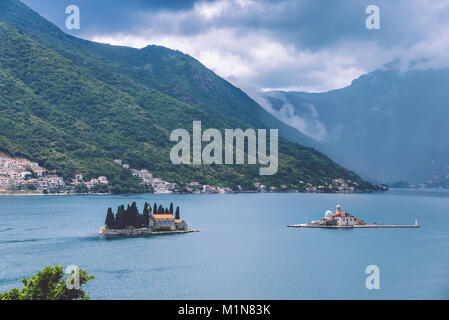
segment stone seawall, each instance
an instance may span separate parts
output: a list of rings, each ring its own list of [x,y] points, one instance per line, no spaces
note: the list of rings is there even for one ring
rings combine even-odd
[[[103,228],[100,228],[100,235],[105,236],[111,236],[111,237],[115,236],[119,237],[120,236],[126,236],[130,237],[135,236],[141,236],[150,235],[152,234],[152,230],[148,228],[132,229],[106,229],[105,227],[101,227]]]
[[[101,227],[99,233],[100,235],[108,237],[134,237],[151,235],[172,234],[179,234],[184,233],[199,232],[199,230],[193,229],[185,230],[163,231],[153,231],[149,228],[131,229],[108,229],[104,227]]]

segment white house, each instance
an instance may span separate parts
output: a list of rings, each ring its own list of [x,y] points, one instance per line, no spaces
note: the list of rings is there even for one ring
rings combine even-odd
[[[99,183],[103,184],[107,184],[109,183],[107,177],[103,176],[102,176],[98,177],[98,179]]]
[[[10,172],[8,173],[11,178],[15,180],[21,179],[22,177],[20,172],[18,172],[12,171],[14,172]]]
[[[4,177],[1,177],[0,175],[0,186],[3,187],[7,187],[10,183],[8,178]]]

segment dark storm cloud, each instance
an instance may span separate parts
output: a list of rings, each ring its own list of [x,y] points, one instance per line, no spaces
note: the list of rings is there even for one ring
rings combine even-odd
[[[425,13],[422,9],[424,4],[431,8],[439,3],[443,4],[432,18],[446,23],[449,12],[447,1],[413,1],[400,0],[396,1],[386,0],[346,0],[342,1],[332,0],[302,0],[264,1],[258,0],[254,6],[241,7],[234,3],[229,5],[227,9],[223,9],[223,13],[209,20],[193,14],[180,17],[176,24],[161,24],[156,20],[148,23],[156,30],[169,33],[175,31],[180,33],[189,34],[196,32],[200,33],[211,28],[221,28],[226,27],[239,28],[242,34],[257,31],[262,31],[280,40],[293,44],[299,48],[313,50],[336,45],[350,41],[375,41],[384,46],[401,43],[408,44],[416,42],[417,38],[427,37],[428,28],[424,28],[420,22],[426,19]],[[365,28],[365,21],[367,17],[365,10],[371,4],[379,5],[381,12],[381,29],[378,33]]]
[[[22,0],[66,32],[85,38],[108,43],[141,47],[151,43],[159,44],[189,53],[222,76],[237,82],[244,87],[248,85],[258,88],[286,88],[306,90],[325,90],[348,85],[355,77],[380,67],[398,56],[406,61],[425,61],[434,67],[449,66],[449,58],[446,53],[449,49],[449,0],[262,0],[166,1],[120,0]],[[81,31],[67,31],[64,26],[66,17],[65,8],[71,4],[79,5],[81,12]],[[381,30],[367,30],[365,26],[366,7],[373,4],[380,7]]]
[[[82,19],[83,27],[82,31],[75,32],[84,35],[95,32],[103,32],[132,31],[145,21],[136,20],[136,15],[143,12],[157,12],[161,10],[175,11],[188,10],[192,8],[194,0],[160,0],[156,1],[152,0],[86,0],[20,0],[64,30],[65,22],[67,16],[65,12],[66,7],[70,5],[76,5],[80,8]]]
[[[202,33],[212,28],[238,28],[242,35],[249,32],[261,31],[281,41],[292,44],[301,49],[316,50],[350,41],[375,41],[382,46],[401,43],[408,44],[426,36],[427,29],[422,30],[415,22],[423,20],[421,7],[415,5],[426,1],[356,0],[347,0],[343,1],[331,0],[258,0],[247,6],[240,6],[238,1],[230,2],[226,8],[222,8],[222,14],[218,14],[209,20],[193,11],[195,3],[213,3],[213,1],[175,0],[112,0],[22,0],[63,29],[66,17],[65,8],[69,5],[74,4],[79,6],[82,14],[82,29],[77,34],[86,37],[96,34],[130,33],[150,31],[161,34],[193,35]],[[366,17],[365,8],[373,3],[381,7],[381,32],[372,32],[364,27]],[[442,5],[433,19],[447,21],[449,6]],[[164,20],[158,15],[162,12],[180,13],[169,17],[174,20]],[[447,1],[429,1],[429,7],[443,3]]]
[[[28,5],[62,28],[66,20],[65,7],[73,4],[80,7],[82,18],[82,29],[79,34],[85,36],[97,33],[133,32],[147,28],[160,33],[197,34],[211,28],[233,27],[240,28],[242,33],[249,32],[253,30],[263,30],[270,34],[290,43],[307,48],[314,49],[338,43],[342,40],[373,38],[387,39],[390,35],[394,37],[395,33],[385,32],[381,35],[370,32],[364,28],[365,15],[364,10],[373,0],[350,0],[342,1],[330,0],[256,1],[256,6],[241,7],[235,6],[210,20],[196,15],[180,15],[179,19],[169,23],[154,18],[160,12],[187,12],[193,8],[195,1],[191,0],[162,0],[158,1],[150,0],[94,0],[22,0]],[[382,8],[382,19],[390,28],[402,23],[408,19],[413,19],[416,13],[409,11],[406,5],[395,6],[395,1],[387,0],[374,0]]]

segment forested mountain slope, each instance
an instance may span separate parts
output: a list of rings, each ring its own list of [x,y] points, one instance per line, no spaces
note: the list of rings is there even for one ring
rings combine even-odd
[[[14,155],[24,156],[52,169],[56,169],[67,179],[80,172],[88,177],[107,175],[111,182],[122,190],[138,191],[138,183],[128,171],[113,163],[116,158],[122,159],[138,169],[145,168],[167,181],[180,182],[198,181],[202,183],[251,189],[256,180],[269,186],[289,185],[298,187],[298,180],[318,185],[339,177],[358,182],[361,189],[372,188],[370,184],[362,182],[355,174],[341,167],[319,152],[281,138],[279,148],[279,172],[273,176],[259,176],[259,166],[216,165],[176,166],[171,164],[169,154],[174,143],[169,140],[170,132],[178,127],[191,131],[193,120],[201,120],[204,128],[280,128],[282,135],[291,134],[294,141],[308,140],[296,130],[282,124],[240,90],[214,74],[192,58],[179,52],[160,47],[148,47],[141,50],[98,44],[69,36],[16,0],[3,0],[0,4],[0,124],[0,149]]]

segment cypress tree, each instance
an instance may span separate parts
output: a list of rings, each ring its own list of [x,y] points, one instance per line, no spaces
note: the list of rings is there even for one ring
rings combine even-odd
[[[166,207],[165,209],[165,214],[168,215],[169,213],[169,211]]]
[[[125,210],[124,205],[122,205],[118,207],[118,210],[116,216],[115,223],[115,227],[119,229],[123,229],[124,227]]]
[[[136,228],[140,227],[141,223],[140,215],[138,210],[136,202],[133,202],[130,208],[130,214],[129,212],[130,220],[130,225],[136,227]]]
[[[159,205],[158,212],[158,214],[164,214],[164,209],[162,205]]]
[[[105,225],[109,228],[113,228],[114,226],[114,215],[111,208],[108,208],[107,215],[105,221]]]
[[[153,214],[158,214],[158,210],[157,205],[158,204],[154,203],[153,212]]]
[[[173,203],[170,203],[170,206],[169,213],[172,214],[174,213],[173,208]]]
[[[117,211],[117,212],[114,217],[114,228],[118,228],[119,226],[119,216],[120,206],[118,206]]]
[[[125,228],[126,228],[131,225],[132,221],[131,216],[131,211],[130,206],[128,203],[126,210],[124,211],[123,226]]]
[[[178,221],[180,218],[180,211],[179,206],[177,206],[176,211],[175,217]]]
[[[143,211],[143,215],[142,217],[144,226],[147,227],[149,224],[149,219],[151,212],[151,208],[149,204],[147,203],[146,203]]]
[[[120,208],[121,224],[121,228],[126,228],[126,210],[124,205],[123,204]]]

